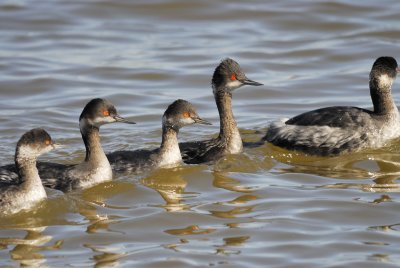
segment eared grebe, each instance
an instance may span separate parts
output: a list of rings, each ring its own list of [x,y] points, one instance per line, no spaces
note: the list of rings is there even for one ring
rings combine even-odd
[[[200,118],[192,104],[184,100],[179,99],[169,105],[162,118],[162,140],[160,148],[152,150],[121,151],[117,151],[106,155],[107,156],[115,172],[135,174],[150,171],[157,168],[164,167],[173,167],[182,163],[182,159],[178,143],[177,136],[180,128],[187,125],[196,124],[203,124],[210,125],[210,123]]]
[[[130,122],[119,116],[114,106],[108,100],[98,98],[92,100],[86,105],[81,114],[79,120],[80,131],[86,148],[86,155],[85,159],[82,163],[75,165],[65,165],[56,163],[44,162],[39,162],[37,166],[44,186],[64,191],[68,191],[80,188],[87,188],[99,183],[112,179],[112,169],[104,152],[101,145],[99,131],[100,126],[109,123],[120,122],[134,124],[134,122]],[[2,168],[16,172],[13,164]]]
[[[332,155],[337,155],[346,152],[356,151],[360,149],[370,147],[375,148],[383,146],[388,140],[400,136],[400,121],[399,112],[391,96],[391,87],[399,70],[396,60],[391,57],[380,57],[374,63],[371,70],[369,83],[371,96],[373,104],[373,111],[363,109],[355,107],[342,107],[340,106],[324,108],[304,113],[286,121],[276,122],[270,125],[266,135],[263,139],[268,141],[277,146],[292,150],[298,150],[313,155],[327,156]]]
[[[190,164],[194,164],[212,161],[228,154],[236,154],[241,152],[243,148],[242,140],[232,111],[232,92],[237,89],[245,85],[259,86],[263,84],[248,79],[237,62],[228,58],[221,62],[214,72],[212,80],[212,86],[215,99],[219,113],[220,121],[220,132],[218,138],[202,141],[179,143],[184,162]]]
[[[25,133],[20,139],[17,144],[15,154],[15,165],[17,169],[17,173],[18,179],[4,181],[0,180],[0,213],[4,215],[8,214],[12,214],[24,209],[28,209],[32,207],[47,196],[38,173],[36,162],[37,157],[44,153],[48,152],[54,148],[55,146],[49,134],[44,129],[37,128]],[[0,173],[4,175],[9,171],[0,169]]]

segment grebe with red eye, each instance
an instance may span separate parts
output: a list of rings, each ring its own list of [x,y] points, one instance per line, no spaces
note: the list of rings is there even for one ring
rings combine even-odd
[[[20,139],[17,144],[15,154],[15,164],[17,168],[18,179],[10,180],[5,183],[0,181],[0,214],[5,215],[16,213],[22,210],[31,208],[39,202],[47,197],[46,192],[43,186],[37,170],[36,163],[37,157],[55,148],[56,145],[53,142],[49,134],[45,130],[37,128],[26,132]],[[0,173],[2,172],[0,168]]]
[[[218,138],[202,141],[179,143],[183,159],[185,163],[194,164],[212,161],[228,154],[236,154],[242,152],[243,148],[243,144],[232,110],[232,106],[231,102],[232,98],[232,92],[237,89],[245,85],[258,86],[262,85],[261,83],[248,79],[237,62],[229,58],[227,58],[221,62],[214,72],[212,80],[212,86],[215,99],[219,113],[220,121],[220,132]]]
[[[132,174],[139,174],[150,171],[157,168],[167,168],[174,167],[182,163],[182,159],[177,138],[178,133],[181,127],[193,124],[203,124],[210,125],[210,123],[200,118],[192,104],[184,100],[179,99],[173,102],[166,110],[162,118],[162,141],[159,148],[152,150],[121,151],[117,151],[106,155],[107,156],[114,171],[119,173]]]
[[[81,188],[87,188],[99,183],[112,179],[112,169],[104,152],[101,145],[99,131],[100,126],[105,124],[117,122],[136,124],[125,119],[118,114],[114,105],[104,99],[96,98],[87,103],[80,116],[79,121],[80,130],[86,149],[86,155],[85,159],[82,163],[75,165],[65,165],[56,163],[44,162],[39,162],[37,166],[44,186],[64,191],[68,191]],[[14,165],[9,165],[0,169],[0,182],[17,178],[16,170]]]

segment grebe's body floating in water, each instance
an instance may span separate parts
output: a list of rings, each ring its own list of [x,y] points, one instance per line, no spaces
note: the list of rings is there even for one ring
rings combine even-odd
[[[118,173],[133,174],[138,174],[156,169],[156,168],[173,167],[182,163],[182,158],[178,143],[177,136],[180,128],[187,125],[196,124],[205,124],[209,125],[210,123],[200,118],[195,109],[189,102],[180,99],[169,105],[162,118],[162,140],[160,148],[152,150],[120,151],[113,152],[107,155],[114,171]]]
[[[263,139],[277,146],[292,150],[301,151],[311,155],[328,156],[341,154],[347,152],[357,151],[364,148],[377,148],[382,146],[389,140],[400,136],[400,116],[391,94],[391,88],[394,81],[399,70],[396,60],[391,57],[380,57],[375,62],[370,73],[370,79],[369,83],[371,96],[373,104],[373,111],[355,107],[340,106],[323,108],[304,113],[297,116],[286,121],[275,122],[270,125],[266,135]]]
[[[220,132],[217,138],[209,140],[179,143],[184,162],[190,164],[197,164],[216,160],[225,155],[232,154],[237,154],[243,151],[243,144],[232,110],[232,92],[237,89],[245,85],[259,86],[263,84],[248,79],[237,62],[229,58],[222,61],[217,67],[214,72],[212,80],[212,86],[215,99],[219,113],[220,121]]]
[[[15,159],[15,164],[17,169],[18,177],[17,179],[7,180],[0,180],[0,213],[6,215],[16,213],[22,210],[31,208],[39,202],[47,197],[46,192],[43,186],[37,170],[36,163],[37,157],[44,153],[48,152],[54,148],[55,146],[49,134],[45,130],[37,128],[27,132],[21,137],[16,146]],[[0,174],[4,174],[4,170],[0,169]]]
[[[96,98],[87,103],[80,116],[79,121],[80,130],[86,149],[86,155],[85,159],[82,163],[74,165],[66,165],[48,162],[39,162],[37,166],[44,186],[64,191],[86,188],[93,186],[99,183],[111,180],[113,175],[111,167],[101,145],[99,131],[100,126],[110,123],[119,122],[135,124],[130,122],[119,116],[114,106],[108,101],[104,99]],[[2,168],[10,171],[8,173],[16,175],[15,165],[10,165]],[[0,174],[0,182],[3,179],[5,174]]]

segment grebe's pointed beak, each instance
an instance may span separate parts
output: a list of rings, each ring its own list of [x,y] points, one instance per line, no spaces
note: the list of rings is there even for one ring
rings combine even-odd
[[[213,124],[209,122],[208,121],[203,119],[199,117],[194,118],[192,119],[194,120],[196,124],[211,125]]]
[[[117,123],[118,122],[130,124],[136,124],[136,122],[130,121],[124,118],[117,114],[118,115],[116,115],[113,117]]]
[[[264,84],[257,82],[253,80],[251,80],[247,78],[243,80],[240,81],[245,85],[260,86]]]
[[[65,147],[63,146],[65,145],[58,143],[52,143],[52,145],[53,149],[57,149]]]

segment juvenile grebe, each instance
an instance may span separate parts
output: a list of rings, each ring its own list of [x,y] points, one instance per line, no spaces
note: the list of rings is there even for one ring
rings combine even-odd
[[[18,179],[3,181],[0,180],[0,213],[4,215],[16,213],[22,210],[31,208],[39,202],[47,197],[46,192],[43,186],[36,167],[36,163],[37,157],[44,153],[48,152],[54,148],[55,146],[49,134],[44,129],[36,128],[25,133],[20,139],[17,144],[15,154],[15,165],[17,169],[17,173]],[[4,173],[3,172],[0,167],[0,173]]]
[[[134,124],[134,122],[130,122],[121,117],[117,112],[115,107],[108,101],[104,99],[96,98],[87,103],[80,116],[79,121],[80,130],[86,149],[86,155],[85,159],[82,163],[74,165],[66,165],[48,162],[39,162],[37,166],[44,186],[64,191],[68,191],[81,188],[87,188],[99,183],[112,179],[112,169],[104,152],[101,145],[99,131],[100,126],[105,124],[118,122]],[[2,168],[15,172],[15,165],[10,165]],[[2,179],[0,174],[0,181]]]
[[[229,58],[227,58],[221,62],[214,72],[213,77],[211,82],[215,99],[219,113],[220,121],[220,132],[217,138],[208,140],[191,142],[185,142],[179,144],[184,162],[190,164],[195,164],[212,161],[228,154],[236,154],[242,152],[243,148],[243,144],[232,110],[232,92],[237,89],[245,85],[259,86],[263,84],[248,79],[237,62]]]
[[[391,88],[394,81],[399,70],[396,60],[391,57],[380,57],[374,63],[371,70],[369,83],[371,96],[373,104],[373,111],[355,107],[339,106],[323,108],[304,113],[286,121],[275,122],[270,125],[266,135],[263,139],[277,146],[292,150],[301,151],[311,155],[328,156],[359,150],[363,148],[376,148],[384,145],[389,140],[400,136],[400,116],[391,94]]]
[[[200,118],[192,104],[184,100],[179,99],[173,102],[166,110],[162,118],[162,140],[160,148],[152,150],[119,151],[114,152],[107,155],[112,167],[115,172],[134,174],[138,174],[162,167],[173,167],[182,163],[182,159],[178,143],[177,136],[180,128],[187,125],[196,124],[203,124],[210,125],[210,123]]]

